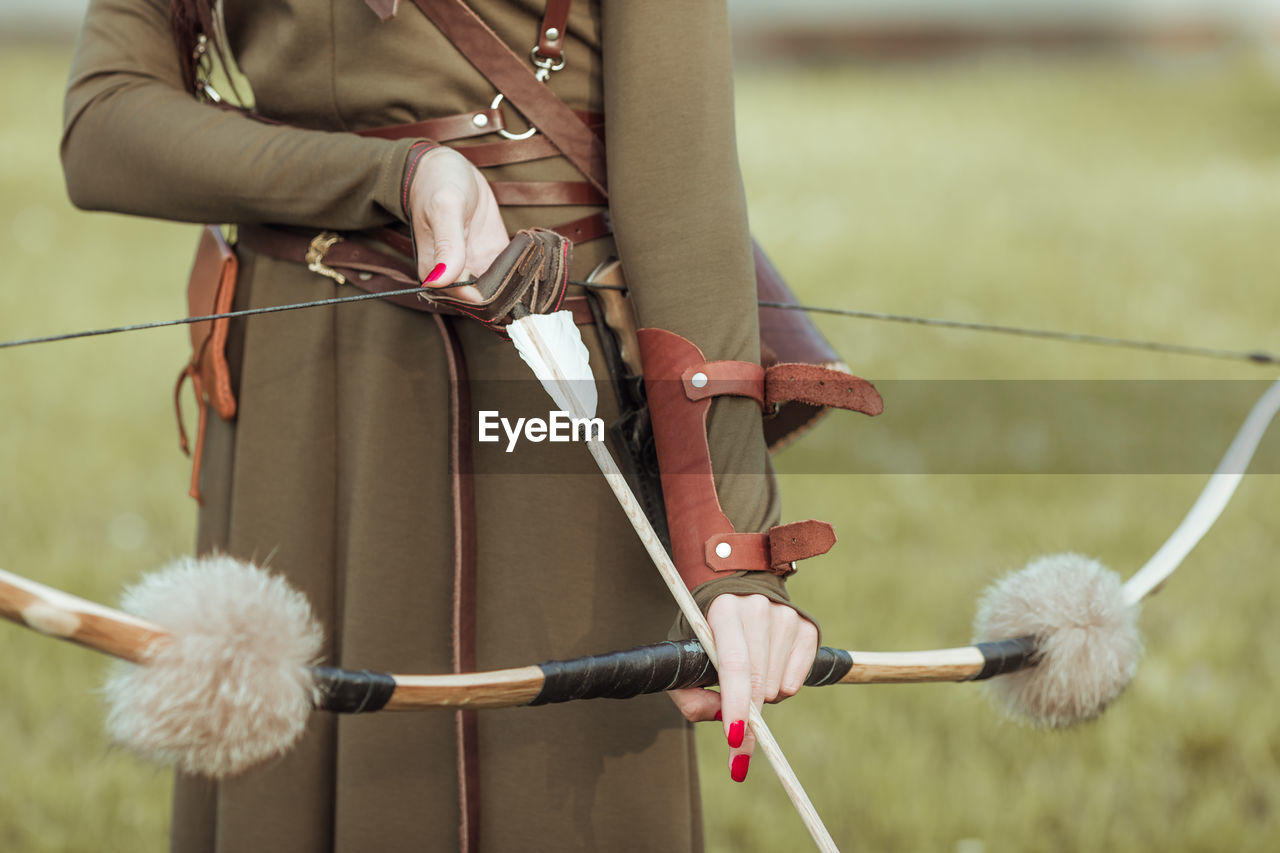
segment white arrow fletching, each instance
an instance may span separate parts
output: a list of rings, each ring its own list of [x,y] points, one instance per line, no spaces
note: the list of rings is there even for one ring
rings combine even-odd
[[[598,399],[596,387],[589,363],[589,353],[574,322],[572,312],[560,311],[544,315],[532,314],[511,323],[506,329],[522,358],[532,369],[559,409],[574,418],[594,418]]]

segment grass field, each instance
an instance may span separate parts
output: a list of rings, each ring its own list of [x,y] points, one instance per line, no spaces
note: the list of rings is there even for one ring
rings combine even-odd
[[[1172,65],[1130,59],[1006,57],[948,65],[744,71],[739,88],[740,142],[756,234],[805,300],[815,303],[1220,346],[1279,350],[1280,82],[1246,56]],[[1077,549],[1130,574],[1160,545],[1196,496],[1207,468],[1154,454],[1166,436],[1185,433],[1215,457],[1249,404],[1207,405],[1199,393],[1229,379],[1272,379],[1258,366],[824,317],[822,324],[855,371],[882,384],[889,409],[875,422],[838,414],[781,457],[787,519],[824,518],[835,524],[842,543],[793,579],[793,595],[821,618],[827,643],[860,649],[926,648],[967,643],[974,600],[989,580],[1043,552]],[[974,685],[816,689],[768,712],[777,735],[843,849],[923,851],[1270,850],[1280,835],[1280,728],[1275,721],[1280,654],[1271,617],[1280,607],[1277,559],[1280,476],[1249,476],[1222,521],[1141,617],[1148,650],[1134,685],[1100,721],[1069,732],[1037,733],[1000,720]],[[171,385],[184,355],[185,331],[168,329],[0,352],[0,566],[106,602],[138,574],[190,549],[193,511],[172,420]],[[193,229],[73,211],[63,196],[56,154],[66,50],[7,46],[0,58],[0,339],[179,316]],[[102,658],[5,625],[0,632],[0,851],[157,851],[165,848],[169,774],[111,748],[100,732]],[[1202,380],[1180,406],[1120,419],[1151,455],[1103,466],[1101,474],[1007,473],[1080,471],[1080,454],[1106,454],[1104,430],[1067,459],[1040,419],[1027,452],[1007,427],[1028,417],[1017,393],[957,395],[961,380],[1046,380],[1005,387],[1041,389],[1066,378],[1133,391],[1100,380]],[[708,839],[712,851],[806,850],[805,833],[762,760],[742,787],[726,780],[716,730],[701,730]],[[1008,447],[962,474],[928,473],[950,454],[980,453],[983,446]],[[1280,437],[1263,447],[1274,473]]]

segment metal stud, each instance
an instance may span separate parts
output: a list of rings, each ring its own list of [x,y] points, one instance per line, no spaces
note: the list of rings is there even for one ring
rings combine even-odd
[[[357,278],[362,281],[367,282],[373,277],[371,273],[366,271],[362,271],[357,273]]]
[[[544,33],[544,38],[549,42],[555,42],[560,38],[561,34],[557,27],[550,27]]]
[[[708,383],[708,378],[706,374],[702,372],[696,372],[690,379],[692,385],[696,388],[704,388]]]
[[[725,542],[721,542],[716,545],[715,552],[720,559],[726,559],[732,555],[732,549],[729,543]]]
[[[483,113],[478,113],[473,116],[473,124],[478,127],[486,127],[489,123],[489,117]]]

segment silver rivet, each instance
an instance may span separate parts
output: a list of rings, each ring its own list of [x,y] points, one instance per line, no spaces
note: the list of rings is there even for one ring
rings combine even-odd
[[[484,127],[488,125],[489,121],[489,117],[483,113],[478,113],[473,116],[473,124],[478,127]]]
[[[691,384],[696,388],[704,388],[708,383],[708,378],[706,374],[701,372],[696,372],[691,378]]]
[[[373,277],[371,272],[363,271],[357,274],[358,279],[362,281],[369,281]]]
[[[727,559],[732,553],[732,549],[729,543],[726,542],[722,542],[716,545],[715,552],[718,558]]]
[[[561,34],[558,28],[552,27],[546,30],[544,34],[545,39],[550,42],[554,42],[560,38]]]

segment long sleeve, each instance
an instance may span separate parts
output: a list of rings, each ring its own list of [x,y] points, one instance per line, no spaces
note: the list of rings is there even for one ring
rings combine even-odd
[[[640,326],[671,330],[696,344],[709,360],[759,361],[758,309],[745,199],[736,151],[727,16],[723,2],[686,3],[673,0],[604,3],[604,69],[611,209],[619,253],[625,267]],[[708,431],[712,465],[721,506],[737,531],[761,531],[778,522],[778,495],[762,431],[759,407],[748,398],[720,397],[711,406]],[[710,582],[717,592],[763,592],[784,601],[780,579],[755,571]],[[698,598],[705,605],[707,597],[700,587]]]
[[[244,115],[209,107],[184,91],[164,0],[92,0],[76,49],[66,97],[62,157],[68,192],[76,206],[184,221],[266,223],[348,229],[371,227],[404,218],[400,196],[407,150],[414,140],[367,139],[350,134],[270,125]]]

